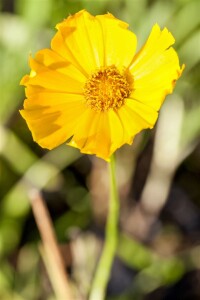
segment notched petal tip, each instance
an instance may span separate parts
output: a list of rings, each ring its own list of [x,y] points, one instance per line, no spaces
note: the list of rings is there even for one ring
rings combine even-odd
[[[171,32],[165,27],[162,30],[158,24],[157,22],[152,28],[151,32],[149,36],[148,40],[154,41],[155,38],[158,42],[163,42],[163,45],[168,45],[168,47],[174,44],[175,43],[175,39]],[[167,49],[167,46],[166,47]]]
[[[30,53],[28,63],[31,69],[30,72],[29,76],[27,73],[25,76],[24,75],[20,82],[20,86],[21,85],[27,86],[29,82],[30,78],[32,78],[36,76],[36,72],[32,67],[32,63],[33,59],[31,54]]]
[[[166,95],[169,94],[171,94],[173,91],[175,87],[177,80],[179,79],[183,72],[185,68],[185,64],[184,63],[181,67],[180,66],[178,70],[177,68],[177,74],[176,78],[172,80],[172,86],[170,90],[168,91],[166,91]]]
[[[25,77],[24,75],[20,82],[20,85],[27,86],[28,82],[29,82],[29,78],[30,76],[29,75],[25,75]]]
[[[183,63],[181,67],[179,71],[178,69],[178,77],[180,77],[181,76],[183,72],[186,67],[185,63],[184,65]]]
[[[129,27],[129,24],[123,21],[118,19],[112,14],[108,12],[108,13],[102,16],[103,17],[108,19],[112,19],[113,20],[118,21],[118,24],[121,28],[126,29]]]
[[[93,17],[89,12],[88,13],[86,9],[82,9],[84,10],[81,10],[78,12],[72,15],[70,13],[68,17],[63,19],[63,21],[57,24],[56,25],[55,27],[58,31],[61,28],[69,25],[69,21],[78,17],[78,18],[85,14],[86,15],[88,16],[86,17],[91,17],[91,18]]]
[[[20,114],[23,118],[23,109],[22,109],[20,110],[19,111]]]

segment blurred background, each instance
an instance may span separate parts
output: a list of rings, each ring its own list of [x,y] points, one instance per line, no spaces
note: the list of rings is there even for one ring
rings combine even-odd
[[[19,114],[24,98],[24,88],[19,86],[20,80],[24,74],[29,73],[28,56],[43,48],[49,47],[51,39],[55,33],[55,24],[84,7],[92,14],[102,14],[109,12],[130,24],[130,28],[137,34],[140,47],[149,35],[152,25],[157,22],[161,27],[165,26],[174,34],[176,41],[175,48],[179,54],[181,63],[186,63],[186,68],[182,76],[178,81],[173,95],[168,96],[162,109],[156,126],[153,130],[140,133],[136,138],[132,146],[124,146],[117,153],[117,176],[121,202],[119,243],[107,292],[106,300],[174,300],[190,300],[200,299],[200,64],[200,0],[194,0],[56,0],[0,0],[0,68],[1,72],[0,87],[0,300],[54,300],[55,296],[40,251],[40,238],[30,206],[29,191],[32,185],[41,192],[50,212],[65,261],[65,266],[71,277],[71,283],[77,300],[87,298],[96,263],[103,242],[108,198],[108,179],[106,163],[100,159],[83,155],[76,150],[66,146],[61,146],[49,152],[35,144],[25,123]]]

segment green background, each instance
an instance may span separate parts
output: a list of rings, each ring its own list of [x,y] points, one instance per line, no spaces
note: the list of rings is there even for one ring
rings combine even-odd
[[[190,292],[194,291],[193,284],[198,291],[199,280],[196,284],[192,277],[193,272],[199,272],[200,237],[200,191],[199,187],[200,177],[200,101],[199,97],[200,75],[200,0],[100,0],[96,1],[90,0],[81,1],[67,0],[6,0],[0,2],[0,181],[0,299],[32,300],[55,299],[43,265],[38,246],[40,240],[32,214],[29,202],[29,193],[32,186],[41,190],[51,213],[59,242],[63,244],[69,243],[75,254],[80,253],[82,257],[77,262],[75,258],[67,264],[72,272],[73,283],[78,299],[86,299],[89,290],[99,243],[102,236],[106,207],[106,180],[102,180],[102,176],[106,176],[106,164],[99,159],[81,155],[77,150],[64,146],[48,152],[34,143],[25,123],[19,114],[19,109],[23,106],[24,88],[18,85],[23,75],[29,73],[28,60],[29,54],[34,54],[37,50],[49,47],[51,39],[55,33],[55,25],[68,16],[84,8],[93,14],[103,14],[109,12],[130,24],[130,28],[138,35],[138,50],[149,35],[153,24],[157,23],[162,27],[167,27],[173,34],[176,40],[175,47],[179,55],[181,63],[185,63],[186,67],[182,77],[178,81],[174,94],[169,96],[161,112],[159,122],[155,129],[139,134],[132,147],[125,146],[117,152],[118,179],[122,201],[120,242],[115,266],[118,277],[113,275],[108,291],[108,299],[165,299],[163,295],[186,275],[191,274],[188,278],[192,282]],[[133,232],[131,222],[126,222],[126,218],[132,220],[131,213],[143,194],[145,183],[155,179],[162,173],[163,161],[166,157],[169,162],[168,169],[163,171],[167,177],[161,192],[164,203],[160,205],[160,211],[155,214],[154,232],[146,236],[144,240],[137,235],[137,229]],[[161,298],[156,298],[150,294],[159,289],[161,290]],[[148,197],[154,197],[161,186],[157,186]],[[175,299],[200,299],[200,291],[198,297],[184,298],[178,295]],[[122,281],[126,282],[118,289],[118,285]],[[165,208],[168,202],[170,209]],[[178,288],[173,290],[178,294]],[[179,193],[172,194],[178,189]]]

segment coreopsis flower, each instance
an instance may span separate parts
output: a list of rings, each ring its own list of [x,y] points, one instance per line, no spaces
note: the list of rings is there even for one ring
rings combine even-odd
[[[172,93],[176,81],[180,76],[184,67],[180,67],[177,53],[171,46],[175,41],[171,33],[165,27],[162,31],[157,24],[153,26],[152,30],[146,42],[140,51],[136,53],[137,39],[135,34],[128,29],[128,24],[116,18],[111,14],[93,16],[83,9],[56,25],[57,31],[51,42],[51,49],[44,49],[36,53],[35,58],[30,57],[30,74],[23,77],[21,84],[26,86],[26,99],[24,103],[24,109],[20,111],[30,130],[34,139],[41,147],[51,149],[61,144],[66,143],[71,146],[79,148],[82,153],[94,154],[108,161],[114,151],[126,143],[131,144],[135,135],[143,129],[153,127],[157,119],[159,110],[167,94]]]

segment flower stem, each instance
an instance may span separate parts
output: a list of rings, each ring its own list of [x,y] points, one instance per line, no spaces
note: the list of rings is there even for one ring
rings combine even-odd
[[[110,191],[109,210],[107,218],[105,237],[105,242],[103,250],[93,282],[89,300],[101,300],[105,299],[106,288],[109,280],[111,270],[117,244],[118,238],[118,226],[119,206],[119,202],[117,189],[115,169],[115,158],[112,154],[111,160],[109,164],[110,184]]]

